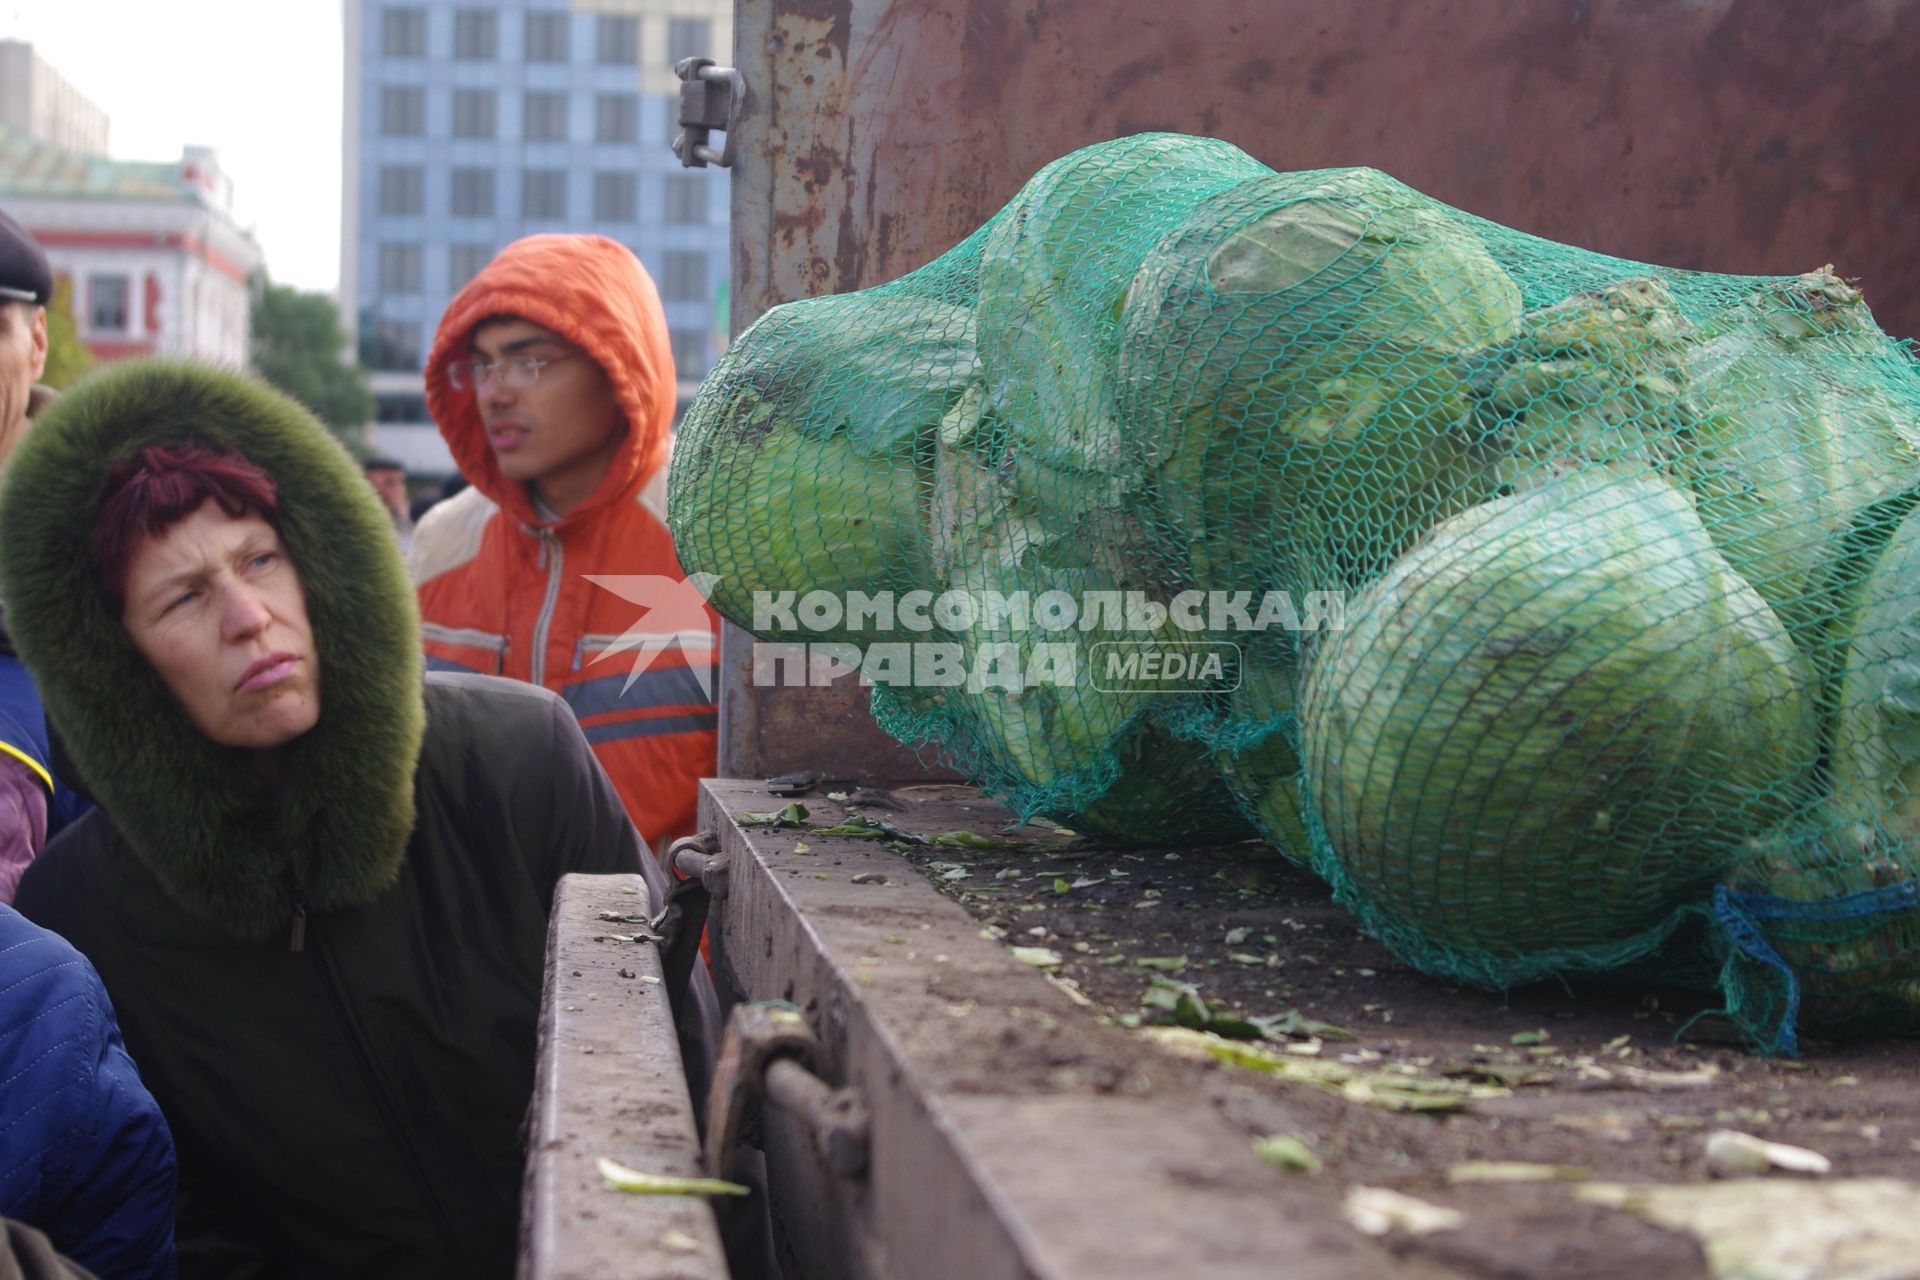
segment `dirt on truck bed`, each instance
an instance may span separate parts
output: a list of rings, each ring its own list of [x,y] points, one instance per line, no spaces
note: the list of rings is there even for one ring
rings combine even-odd
[[[846,796],[847,810],[924,835],[968,831],[945,842],[892,845],[1023,961],[1047,969],[1089,1017],[1125,1026],[1204,1025],[1238,1038],[1204,1043],[1189,1030],[1159,1035],[1189,1055],[1247,1045],[1246,1064],[1209,1059],[1237,1087],[1219,1092],[1219,1106],[1269,1160],[1332,1192],[1357,1230],[1378,1230],[1402,1256],[1465,1275],[1563,1280],[1597,1277],[1920,1277],[1920,1191],[1903,1183],[1920,1172],[1920,1102],[1914,1090],[1913,1040],[1805,1044],[1801,1060],[1756,1057],[1716,1018],[1710,993],[1632,983],[1547,984],[1496,994],[1420,974],[1362,933],[1323,883],[1258,843],[1180,849],[1099,847],[1041,827],[1005,828],[1006,816],[966,787],[916,787]],[[1343,1197],[1354,1187],[1397,1192],[1372,1208]],[[1801,1149],[1772,1155],[1725,1132]],[[1826,1173],[1795,1168],[1811,1152],[1831,1163]],[[1261,1096],[1284,1096],[1285,1109],[1265,1110]]]

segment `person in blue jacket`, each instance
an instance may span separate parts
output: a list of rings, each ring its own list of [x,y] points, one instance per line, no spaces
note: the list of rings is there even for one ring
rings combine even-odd
[[[0,903],[12,903],[18,881],[49,838],[83,811],[85,803],[56,777],[40,699],[30,675],[15,656],[0,605]],[[45,307],[54,290],[54,275],[43,251],[17,222],[0,211],[0,468],[27,430],[30,422],[52,399],[51,390],[36,385],[44,369],[48,348]]]
[[[172,1280],[176,1272],[174,1242],[175,1155],[170,1130],[125,1048],[105,987],[89,962],[67,942],[0,904],[0,1215],[40,1230],[60,1253],[103,1280]]]

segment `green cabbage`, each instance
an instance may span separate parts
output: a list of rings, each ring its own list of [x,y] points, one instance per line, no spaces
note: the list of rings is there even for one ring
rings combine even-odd
[[[1895,838],[1920,850],[1920,512],[1909,514],[1897,528],[1860,590],[1851,621],[1853,639],[1845,658],[1830,753],[1834,806],[1846,818],[1882,825]]]
[[[1013,654],[1023,681],[1019,688],[983,687],[948,692],[954,718],[999,779],[998,786],[1016,788],[1027,798],[1049,795],[1045,810],[1073,810],[1104,792],[1111,780],[1112,745],[1137,716],[1157,707],[1165,695],[1149,690],[1099,689],[1093,677],[1094,647],[1103,640],[1162,638],[1070,628],[1052,632],[1032,626],[990,625],[984,617],[974,626],[956,633],[969,674],[989,671],[994,652]],[[1045,564],[1047,549],[1031,543],[1018,552],[1013,563],[986,558],[957,567],[946,585],[982,600],[989,591],[1011,598],[1024,591],[1031,601],[1047,591],[1063,591],[1079,602],[1092,593],[1118,590],[1117,581],[1104,570],[1086,565]],[[1038,671],[1042,644],[1072,645],[1072,680],[1061,683],[1024,683]]]
[[[1165,226],[1205,195],[1267,169],[1225,141],[1170,134],[1142,134],[1081,149],[1042,168],[999,213],[985,235],[979,269],[979,333],[991,414],[1007,426],[1006,448],[1034,515],[1053,525],[1070,525],[1090,510],[1108,509],[1124,501],[1138,486],[1139,472],[1116,415],[1113,380],[1119,308],[1129,282]]]
[[[1807,817],[1758,838],[1730,883],[1739,890],[1822,908],[1798,918],[1782,914],[1754,921],[1773,950],[1795,972],[1801,993],[1800,1022],[1821,1031],[1920,1029],[1920,907],[1887,903],[1885,909],[1830,919],[1839,900],[1920,881],[1920,514],[1908,514],[1891,533],[1870,527],[1855,533],[1864,540],[1880,537],[1865,574],[1849,585],[1842,627],[1853,639],[1843,650],[1828,757],[1832,794]],[[1734,1006],[1784,1007],[1779,974],[1749,957],[1733,969]],[[1761,1001],[1744,992],[1756,985],[1774,991]]]
[[[866,293],[807,300],[775,308],[735,341],[681,425],[670,483],[670,522],[685,571],[719,574],[710,599],[723,616],[751,629],[755,592],[870,592],[923,588],[929,580],[931,554],[923,498],[939,425],[979,376],[969,310],[906,294]],[[789,640],[874,639],[839,627],[816,633],[803,627],[791,633],[764,628],[760,638]]]
[[[1815,908],[1803,915],[1777,911],[1752,920],[1778,958],[1793,970],[1799,990],[1798,1023],[1828,1035],[1861,1030],[1905,1032],[1920,1030],[1920,907],[1880,897],[1895,887],[1920,881],[1920,851],[1906,834],[1897,834],[1879,822],[1849,818],[1840,807],[1821,806],[1806,820],[1785,825],[1753,842],[1747,860],[1730,880],[1733,888]],[[1727,975],[1736,1016],[1749,1008],[1771,1017],[1746,1017],[1767,1040],[1785,1004],[1782,975],[1770,965],[1745,954]],[[1869,895],[1856,900],[1849,915],[1835,909],[1854,895]]]
[[[1475,431],[1480,448],[1490,454],[1503,481],[1514,489],[1550,483],[1557,475],[1595,463],[1647,466],[1671,463],[1684,449],[1698,412],[1689,398],[1688,357],[1694,326],[1681,314],[1669,286],[1655,277],[1633,277],[1579,292],[1524,315],[1514,338],[1471,357]]]
[[[1721,315],[1688,358],[1702,412],[1689,469],[1702,519],[1729,562],[1750,581],[1824,673],[1835,667],[1848,638],[1835,625],[1845,608],[1845,590],[1829,573],[1844,533],[1873,502],[1920,479],[1920,421],[1916,421],[1916,383],[1904,354],[1874,323],[1858,293],[1827,270],[1770,286]]]
[[[1521,311],[1519,291],[1461,218],[1373,170],[1256,177],[1208,199],[1160,242],[1126,291],[1119,361],[1122,417],[1154,478],[1165,512],[1185,547],[1191,577],[1201,588],[1310,591],[1360,584],[1439,520],[1491,494],[1464,433],[1469,395],[1461,355],[1511,336]]]
[[[1222,781],[1209,752],[1202,745],[1176,736],[1160,723],[1149,720],[1115,746],[1114,753],[1121,772],[1102,796],[1074,811],[1058,811],[1054,816],[1072,829],[1118,843],[1145,844],[1183,844],[1224,843],[1250,839],[1257,833],[1223,796]]]
[[[1651,475],[1600,470],[1484,505],[1446,522],[1349,607],[1346,625],[1311,660],[1301,710],[1307,776],[1338,865],[1376,921],[1431,944],[1482,951],[1459,975],[1499,982],[1555,970],[1548,952],[1621,947],[1614,961],[1653,944],[1675,908],[1737,862],[1744,840],[1804,804],[1818,745],[1808,672],[1770,609],[1717,553],[1684,493]]]
[[[1258,650],[1249,654],[1243,666],[1241,683],[1229,694],[1228,741],[1214,752],[1215,767],[1240,807],[1252,817],[1264,839],[1288,859],[1301,866],[1310,865],[1311,845],[1300,806],[1299,784],[1300,762],[1296,749],[1293,717],[1295,669],[1290,662],[1273,661]]]

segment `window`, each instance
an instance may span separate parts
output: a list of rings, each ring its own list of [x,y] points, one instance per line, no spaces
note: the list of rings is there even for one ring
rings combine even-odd
[[[450,214],[463,217],[492,217],[495,212],[495,175],[491,169],[455,167],[451,172]]]
[[[670,344],[677,380],[696,380],[702,377],[706,371],[708,336],[706,330],[670,330]]]
[[[663,100],[662,106],[665,123],[665,138],[669,143],[682,132],[682,127],[679,117],[679,100],[677,95],[670,95]]]
[[[492,90],[455,89],[453,101],[453,134],[459,138],[493,138],[496,132],[495,107],[496,99]]]
[[[710,23],[707,19],[673,18],[669,20],[668,37],[668,66],[676,66],[684,58],[712,56]]]
[[[564,62],[568,60],[569,13],[527,13],[526,20],[526,59],[531,62]]]
[[[382,14],[382,54],[391,57],[417,58],[426,56],[426,14],[422,8],[389,8]]]
[[[380,110],[381,133],[385,136],[421,136],[425,131],[425,90],[420,87],[389,87],[382,88]]]
[[[375,421],[382,423],[419,423],[429,421],[424,397],[419,395],[397,394],[376,395],[376,406]]]
[[[129,326],[129,278],[124,275],[100,275],[88,277],[88,310],[90,330],[95,333],[125,333]]]
[[[624,143],[637,141],[638,127],[638,97],[632,94],[604,93],[596,97],[596,141]]]
[[[492,258],[492,249],[486,244],[455,244],[449,248],[449,287],[456,290],[462,287],[482,270]]]
[[[665,221],[674,224],[704,223],[707,218],[707,201],[705,180],[699,176],[675,175],[666,178]]]
[[[600,15],[598,19],[596,51],[596,59],[600,64],[619,65],[638,65],[639,21],[637,17]]]
[[[523,173],[522,206],[522,217],[528,219],[557,219],[567,217],[566,174],[563,170],[529,169]]]
[[[663,296],[666,301],[701,301],[707,296],[707,255],[703,252],[669,251],[665,257],[664,277],[662,282]]]
[[[634,175],[629,173],[598,173],[594,179],[594,218],[599,221],[630,222],[637,218],[637,183]]]
[[[470,60],[487,60],[497,57],[497,16],[493,11],[477,9],[457,9],[455,13],[454,38],[454,54],[457,59]]]
[[[381,321],[363,333],[360,352],[361,362],[373,370],[411,372],[418,371],[420,364],[421,329],[419,325],[406,322]]]
[[[422,250],[418,244],[385,244],[380,246],[378,260],[378,287],[382,293],[401,294],[419,293],[422,288]]]
[[[379,209],[382,214],[397,215],[419,214],[423,212],[424,175],[420,167],[404,166],[383,166],[380,171],[379,192]]]
[[[527,140],[542,141],[561,141],[567,138],[567,95],[563,92],[528,91],[524,99],[524,136]]]

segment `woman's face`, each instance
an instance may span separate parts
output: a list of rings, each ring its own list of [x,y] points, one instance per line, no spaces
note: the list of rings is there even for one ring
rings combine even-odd
[[[210,499],[192,514],[136,547],[128,561],[122,619],[133,641],[203,734],[221,745],[262,750],[282,746],[317,724],[320,706],[319,674],[302,584],[273,527],[257,515],[229,517]]]

